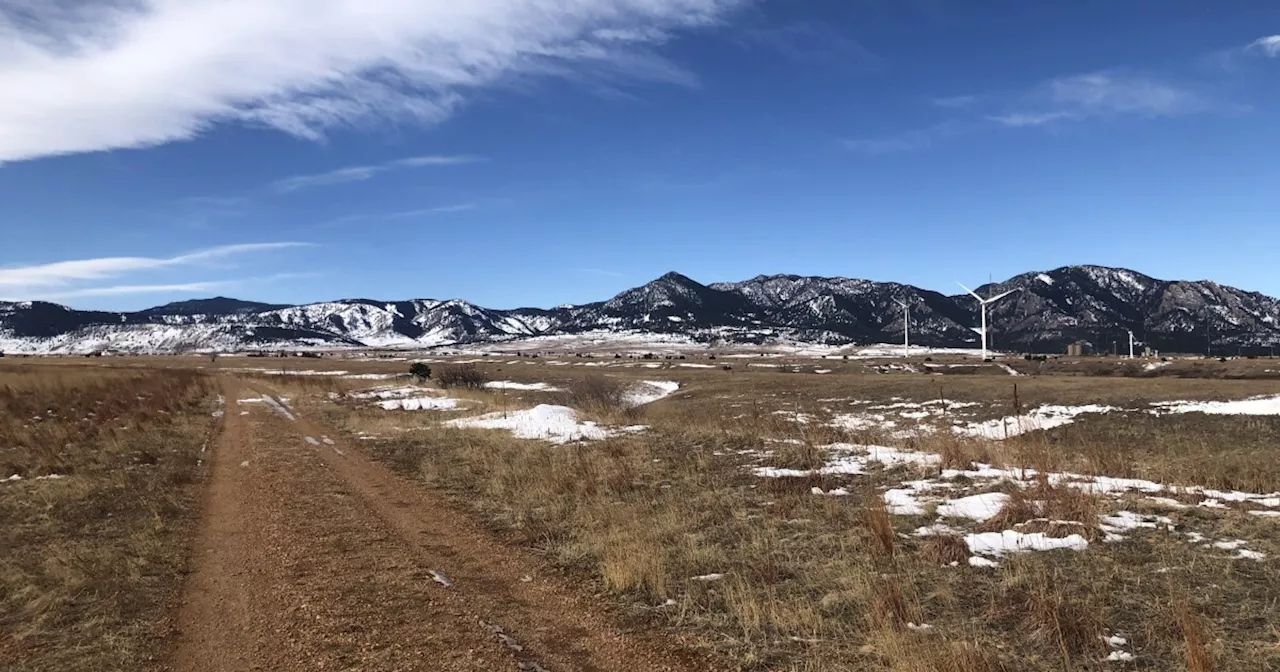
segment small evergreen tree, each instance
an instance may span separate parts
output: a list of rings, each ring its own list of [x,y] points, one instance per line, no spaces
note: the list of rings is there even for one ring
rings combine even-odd
[[[415,378],[419,380],[424,380],[429,379],[431,375],[431,371],[429,366],[422,362],[415,362],[410,366],[409,373]]]

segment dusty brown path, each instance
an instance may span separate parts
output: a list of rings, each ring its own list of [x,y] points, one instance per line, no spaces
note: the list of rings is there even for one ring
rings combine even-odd
[[[536,563],[502,545],[435,495],[366,458],[334,433],[302,416],[290,421],[263,404],[237,405],[236,400],[273,392],[256,384],[256,391],[228,378],[223,384],[227,405],[226,421],[214,455],[212,479],[179,621],[181,633],[173,668],[182,672],[248,670],[530,670],[602,672],[711,670],[716,668],[677,652],[675,646],[652,635],[623,633],[613,617],[553,578],[540,576]]]

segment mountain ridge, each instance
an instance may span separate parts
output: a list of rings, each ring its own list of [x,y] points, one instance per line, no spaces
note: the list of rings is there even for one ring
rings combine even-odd
[[[902,341],[903,301],[910,307],[912,344],[964,348],[978,343],[978,305],[967,292],[950,295],[901,283],[790,274],[758,275],[748,280],[705,284],[674,271],[603,301],[552,308],[489,309],[463,300],[414,299],[393,301],[359,298],[295,305],[274,304],[219,297],[176,302],[133,312],[82,311],[47,302],[0,302],[0,352],[71,353],[110,350],[145,352],[224,351],[300,347],[422,348],[545,336],[603,332],[681,335],[703,342],[760,343],[781,339],[830,344],[892,343]],[[1208,281],[1162,280],[1128,269],[1087,264],[1024,273],[974,289],[985,297],[1012,290],[1015,294],[990,306],[990,338],[995,349],[1052,353],[1083,339],[1105,350],[1127,341],[1127,331],[1160,350],[1190,352],[1268,349],[1280,344],[1280,299]]]

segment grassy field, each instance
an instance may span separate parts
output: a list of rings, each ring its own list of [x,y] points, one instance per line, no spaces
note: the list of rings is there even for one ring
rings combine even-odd
[[[46,366],[0,362],[0,540],[0,668],[15,671],[110,670],[157,670],[172,634],[171,616],[181,585],[202,477],[201,451],[214,426],[215,397],[207,378],[191,371],[115,370],[77,366]]]
[[[0,483],[0,526],[17,551],[0,558],[0,667],[7,669],[146,669],[164,642],[200,478],[199,453],[215,422],[209,372],[235,374],[282,391],[299,412],[345,430],[366,452],[427,487],[444,491],[504,539],[577,581],[584,593],[615,604],[635,626],[688,635],[699,647],[743,670],[961,670],[1280,670],[1280,516],[1280,415],[1241,415],[1230,407],[1164,405],[1170,402],[1234,401],[1279,393],[1272,360],[1131,362],[1101,360],[1009,361],[1015,372],[958,359],[920,361],[725,357],[680,360],[597,357],[424,357],[435,371],[428,382],[405,377],[412,358],[134,358],[8,362],[0,372],[0,478],[16,472],[23,480]],[[506,388],[437,385],[442,369],[460,363]],[[680,384],[676,393],[636,407],[628,395],[646,380]],[[556,429],[530,410],[539,404],[570,407],[569,428]],[[1024,552],[989,547],[994,539],[1060,549]],[[497,426],[533,422],[523,438]]]
[[[1252,513],[1272,510],[1254,500],[1213,499],[1203,488],[1265,495],[1280,490],[1280,471],[1275,459],[1280,417],[1149,413],[1155,403],[1176,400],[1233,400],[1280,392],[1273,381],[1208,377],[1132,377],[876,374],[864,363],[798,363],[799,373],[707,363],[695,369],[664,361],[660,369],[504,360],[477,363],[492,379],[544,384],[561,391],[450,390],[433,394],[460,399],[459,410],[387,411],[347,392],[406,381],[353,380],[339,376],[270,376],[316,412],[360,438],[368,451],[428,487],[446,489],[506,537],[582,580],[586,590],[618,600],[639,623],[696,634],[702,645],[747,670],[1056,670],[1123,669],[1254,670],[1280,667],[1280,573],[1273,562],[1280,550],[1277,518]],[[644,424],[648,429],[562,445],[514,437],[506,431],[444,427],[448,418],[529,408],[538,403],[571,405],[604,428]],[[881,407],[894,406],[943,409],[920,422],[969,427],[1051,405],[1105,404],[1117,410],[1008,438],[927,431]],[[1007,530],[1057,540],[1081,539],[1088,548],[985,556],[994,566],[971,566],[966,536]],[[681,391],[651,405],[629,409],[590,389],[648,379],[678,380]],[[996,514],[980,521],[939,515],[950,500],[993,495],[1006,498]],[[1153,493],[1095,491],[1078,480],[1093,476],[1145,479],[1180,488]],[[863,463],[857,474],[822,468],[863,455],[868,444],[918,456],[913,460]],[[886,508],[886,492],[924,482],[930,489],[918,512]],[[795,470],[782,478],[756,475],[767,468]],[[1138,521],[1107,541],[1118,520]],[[1004,472],[1000,479],[981,475],[982,468]]]

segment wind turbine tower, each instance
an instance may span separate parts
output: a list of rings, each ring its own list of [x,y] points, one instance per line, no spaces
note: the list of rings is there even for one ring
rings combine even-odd
[[[910,354],[910,340],[909,335],[910,323],[909,304],[905,301],[895,299],[895,302],[899,304],[903,309],[904,331],[904,358],[908,358]]]
[[[982,355],[983,362],[988,359],[988,344],[987,311],[988,305],[992,304],[1020,290],[1020,288],[1008,291],[999,295],[985,299],[961,283],[957,282],[963,289],[979,301],[981,308],[981,329]]]

